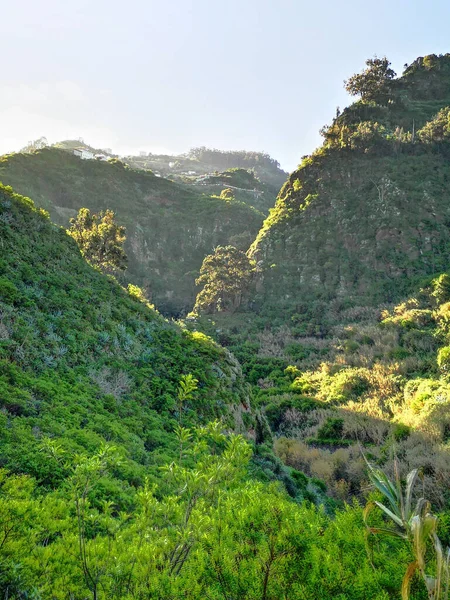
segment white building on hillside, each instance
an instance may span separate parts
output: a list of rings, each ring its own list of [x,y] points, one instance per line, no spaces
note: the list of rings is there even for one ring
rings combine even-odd
[[[83,148],[74,149],[74,155],[80,158],[85,160],[89,160],[94,159],[94,153],[91,152]]]

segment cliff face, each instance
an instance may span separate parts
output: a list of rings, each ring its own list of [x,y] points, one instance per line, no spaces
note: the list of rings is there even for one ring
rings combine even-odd
[[[261,276],[260,288],[263,302],[292,302],[307,295],[326,298],[344,296],[361,297],[370,302],[391,301],[405,292],[412,279],[447,269],[450,250],[450,152],[448,120],[450,100],[450,56],[441,57],[419,59],[406,70],[404,77],[392,81],[388,100],[383,106],[374,102],[360,101],[343,111],[324,132],[325,143],[290,176],[250,251],[251,256],[258,262]]]
[[[127,252],[129,256],[129,277],[147,290],[152,299],[160,309],[169,314],[175,314],[190,307],[195,296],[194,279],[203,259],[217,245],[239,242],[246,249],[256,234],[263,220],[263,215],[253,208],[239,201],[227,201],[205,195],[144,171],[130,169],[119,162],[109,163],[92,160],[82,160],[61,149],[44,149],[31,154],[19,154],[3,157],[0,163],[0,180],[5,184],[12,185],[19,193],[33,198],[37,205],[49,211],[53,221],[68,227],[69,219],[83,206],[95,212],[109,208],[115,211],[118,221],[127,227]]]

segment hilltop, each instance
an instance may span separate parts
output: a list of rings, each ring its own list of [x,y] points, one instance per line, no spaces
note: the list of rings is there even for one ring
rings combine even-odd
[[[446,269],[450,247],[449,170],[448,166],[449,144],[448,116],[450,112],[450,55],[432,56],[417,59],[399,78],[382,77],[378,88],[362,90],[363,97],[335,117],[331,126],[323,127],[324,144],[309,157],[305,157],[298,169],[292,173],[280,192],[276,205],[265,222],[250,251],[250,256],[260,265],[260,305],[294,305],[303,299],[352,298],[356,303],[371,304],[396,301],[405,295],[418,278]]]
[[[186,182],[194,182],[200,177],[217,174],[226,171],[237,169],[249,172],[253,181],[244,181],[245,185],[252,185],[255,179],[263,184],[267,195],[276,197],[288,174],[282,170],[278,162],[266,153],[245,151],[224,151],[202,147],[191,149],[188,153],[179,155],[156,155],[149,153],[142,156],[128,156],[124,158],[132,167],[150,169],[163,176]],[[266,200],[267,208],[274,205],[272,201]]]

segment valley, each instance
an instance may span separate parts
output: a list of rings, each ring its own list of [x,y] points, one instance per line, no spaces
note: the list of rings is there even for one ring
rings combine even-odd
[[[444,600],[449,579],[445,547],[450,546],[450,269],[450,54],[419,57],[397,78],[386,59],[368,59],[365,70],[346,81],[346,90],[359,98],[322,129],[323,143],[288,176],[267,153],[218,151],[200,147],[182,155],[117,156],[72,139],[0,157],[0,589],[4,599],[105,600],[157,599],[282,600]],[[86,161],[73,153],[77,148],[93,155]]]

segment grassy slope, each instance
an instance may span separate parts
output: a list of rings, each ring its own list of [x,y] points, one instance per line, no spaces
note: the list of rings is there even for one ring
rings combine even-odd
[[[58,440],[68,453],[84,451],[92,453],[106,440],[119,446],[124,457],[123,463],[105,485],[109,494],[125,504],[130,501],[131,489],[140,482],[146,473],[155,475],[158,466],[171,457],[176,443],[173,433],[177,418],[176,392],[181,374],[192,373],[200,382],[194,399],[185,404],[183,416],[185,423],[198,423],[219,416],[234,428],[231,406],[244,413],[243,405],[248,406],[248,392],[236,362],[228,353],[200,334],[191,334],[167,322],[157,313],[86,263],[65,231],[54,225],[26,199],[15,194],[9,189],[0,187],[0,429],[0,447],[1,465],[14,471],[32,473],[43,485],[52,486],[58,484],[61,473],[39,450],[42,438],[48,436]]]
[[[63,150],[45,149],[32,154],[16,154],[4,157],[0,160],[0,181],[13,187],[20,193],[33,199],[37,205],[49,211],[53,220],[66,226],[70,217],[81,207],[87,207],[95,211],[111,208],[116,212],[118,220],[126,225],[128,233],[127,248],[130,258],[129,275],[133,280],[147,288],[157,305],[168,312],[176,312],[189,306],[194,296],[194,279],[204,257],[217,245],[226,244],[235,236],[247,236],[249,241],[256,233],[263,219],[259,212],[240,202],[225,202],[217,198],[208,197],[147,172],[126,168],[119,161],[113,164],[95,161],[83,161]]]

